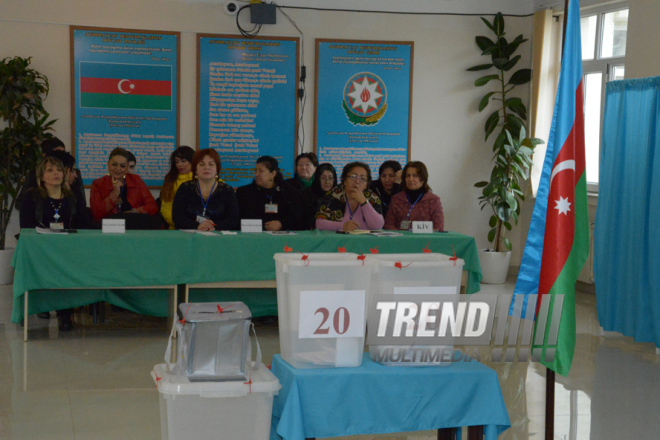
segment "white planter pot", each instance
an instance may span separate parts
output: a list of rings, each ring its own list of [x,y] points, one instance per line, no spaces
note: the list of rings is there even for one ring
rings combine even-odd
[[[479,256],[482,273],[482,278],[481,283],[488,284],[501,284],[505,283],[507,276],[510,263],[511,252],[497,252],[481,249],[479,252]]]
[[[11,266],[11,261],[13,257],[14,252],[15,248],[7,248],[9,249],[0,250],[0,285],[5,285],[13,283],[14,270]]]

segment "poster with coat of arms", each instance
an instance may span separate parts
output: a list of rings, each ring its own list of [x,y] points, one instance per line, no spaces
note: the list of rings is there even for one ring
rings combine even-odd
[[[369,165],[375,179],[379,167],[385,160],[397,160],[403,165],[408,161],[410,150],[413,60],[414,42],[404,42],[316,39],[316,49],[315,150],[320,163],[327,162],[332,163],[340,174],[343,165],[353,161],[362,161]]]

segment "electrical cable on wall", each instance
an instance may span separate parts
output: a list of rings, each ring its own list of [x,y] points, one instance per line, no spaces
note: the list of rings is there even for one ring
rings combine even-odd
[[[240,24],[239,19],[241,13],[245,8],[249,9],[252,3],[247,5],[240,7],[236,15],[236,24],[239,31],[243,37],[248,38],[253,38],[257,36],[261,30],[262,24],[257,24],[250,30],[246,30],[242,28]]]
[[[298,90],[298,96],[301,101],[301,108],[298,125],[299,133],[298,141],[299,153],[303,152],[305,138],[305,134],[303,122],[306,100],[307,98],[305,82],[306,78],[306,67],[304,64],[304,36],[302,32],[295,22],[291,18],[276,2],[272,2],[289,21],[301,35],[301,71],[299,81],[300,86]]]

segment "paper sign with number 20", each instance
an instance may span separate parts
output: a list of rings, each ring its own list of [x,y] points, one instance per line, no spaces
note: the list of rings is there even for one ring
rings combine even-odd
[[[301,298],[299,329],[299,338],[331,338],[354,337],[363,337],[365,330],[365,291],[301,291]]]

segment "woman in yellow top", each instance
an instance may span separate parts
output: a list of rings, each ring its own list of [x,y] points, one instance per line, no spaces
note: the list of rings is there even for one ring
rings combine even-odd
[[[165,177],[160,196],[161,203],[160,212],[166,222],[171,230],[175,229],[172,214],[173,201],[177,190],[182,183],[192,180],[193,176],[192,169],[192,159],[194,154],[194,150],[187,146],[181,146],[174,151],[170,157],[170,170]]]

